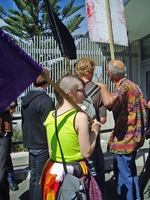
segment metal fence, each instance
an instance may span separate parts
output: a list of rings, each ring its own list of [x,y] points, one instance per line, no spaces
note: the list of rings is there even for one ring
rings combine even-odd
[[[39,36],[38,36],[34,38],[34,42],[20,42],[18,43],[21,48],[37,62],[43,67],[47,67],[49,69],[50,73],[51,79],[55,82],[61,77],[68,72],[67,63],[66,59],[63,57],[61,57],[61,53],[57,44],[53,37]],[[74,75],[74,65],[80,58],[87,57],[91,57],[96,63],[96,68],[94,74],[93,81],[99,81],[104,83],[108,86],[111,91],[113,90],[113,85],[107,78],[106,73],[105,75],[106,66],[108,62],[110,59],[110,55],[109,44],[104,43],[92,42],[87,38],[82,38],[78,39],[75,39],[76,49],[77,55],[77,59],[69,61],[69,65],[72,72]],[[129,59],[129,48],[124,46],[116,45],[114,45],[115,57],[115,59],[118,59],[123,61],[124,62],[128,57]],[[18,98],[18,106],[16,110],[16,114],[20,114],[21,106],[20,108],[21,102],[21,96],[23,96],[34,86],[30,85]],[[51,96],[54,101],[55,99],[54,92],[52,86],[49,86],[47,93]]]

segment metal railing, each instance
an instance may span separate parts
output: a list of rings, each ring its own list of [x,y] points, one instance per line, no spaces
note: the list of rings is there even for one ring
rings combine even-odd
[[[18,124],[14,121],[18,120],[21,120],[23,118],[20,116],[16,116],[18,117],[13,117],[12,120],[13,120],[13,124]],[[24,143],[21,141],[23,140],[19,140],[17,141],[12,141],[12,145],[16,145]],[[99,133],[107,133],[112,131],[112,129],[104,129],[99,131],[101,132]]]
[[[48,68],[50,72],[50,76],[53,81],[57,83],[58,79],[68,72],[67,69],[67,65],[65,57],[61,57],[61,53],[57,44],[53,37],[41,36],[36,36],[33,42],[18,42],[18,45],[29,55],[38,63],[43,67],[47,67]],[[97,82],[98,81],[102,82],[107,85],[111,92],[112,90],[113,92],[113,83],[111,83],[108,79],[106,74],[105,73],[107,64],[110,59],[110,51],[109,44],[107,43],[92,42],[87,38],[76,38],[75,41],[76,47],[77,59],[71,60],[69,60],[69,64],[73,74],[74,74],[74,65],[77,61],[78,60],[84,57],[91,57],[96,63],[96,68],[94,72],[94,75],[93,80]],[[129,48],[125,46],[118,45],[114,45],[115,59],[118,59],[124,61],[128,68],[129,63],[126,63],[129,57]],[[16,109],[17,114],[20,114],[21,108],[21,96],[23,96],[33,87],[32,83],[21,95],[18,99],[18,105]],[[47,90],[47,92],[51,98],[55,101],[54,90],[52,86],[50,85]]]

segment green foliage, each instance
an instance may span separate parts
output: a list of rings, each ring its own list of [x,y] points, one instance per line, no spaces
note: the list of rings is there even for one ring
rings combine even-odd
[[[45,4],[43,0],[13,0],[16,6],[16,10],[10,9],[8,9],[8,14],[4,11],[2,6],[0,6],[0,18],[4,20],[4,22],[8,25],[2,26],[2,29],[6,31],[13,36],[16,36],[22,39],[30,41],[33,41],[34,36],[51,36],[52,34],[49,23],[48,15]],[[72,33],[79,28],[80,28],[80,23],[83,21],[84,17],[79,14],[74,14],[81,9],[84,5],[78,6],[73,6],[75,0],[71,0],[63,7],[65,8],[60,7],[59,4],[62,0],[50,0],[52,7],[62,21],[67,20],[66,27],[67,25],[68,30]]]
[[[21,129],[16,126],[16,128],[14,125],[13,130],[12,142],[16,143],[14,144],[12,144],[12,150],[13,154],[15,152],[27,151],[27,149],[23,148],[22,139],[22,133]]]
[[[73,7],[73,5],[75,1],[76,0],[70,0],[70,2],[64,6],[64,7],[61,13],[62,17],[62,21],[63,20],[67,18],[75,13],[83,7],[84,7],[84,5]]]
[[[70,29],[70,32],[74,32],[76,30],[80,28],[80,26],[79,26],[82,21],[83,21],[84,17],[82,17],[79,13],[77,16],[76,14],[73,18],[72,17],[66,25],[68,28],[69,31]]]
[[[0,18],[3,19],[6,14],[2,6],[0,4]]]

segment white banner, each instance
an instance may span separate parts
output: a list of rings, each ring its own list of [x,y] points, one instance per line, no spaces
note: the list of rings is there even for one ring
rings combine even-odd
[[[88,19],[88,23],[89,35],[91,41],[107,43],[109,43],[109,35],[107,18],[106,9],[105,0],[86,0],[86,10]],[[112,27],[109,28],[112,28],[113,42],[115,44],[126,46],[128,46],[128,40],[127,35],[126,24],[124,8],[123,0],[109,0],[110,14],[111,21]]]

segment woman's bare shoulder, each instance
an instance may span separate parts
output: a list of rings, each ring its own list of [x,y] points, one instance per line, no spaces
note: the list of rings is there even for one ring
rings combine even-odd
[[[83,120],[88,121],[88,116],[83,112],[78,112],[76,116],[77,121],[78,121],[82,122]]]

